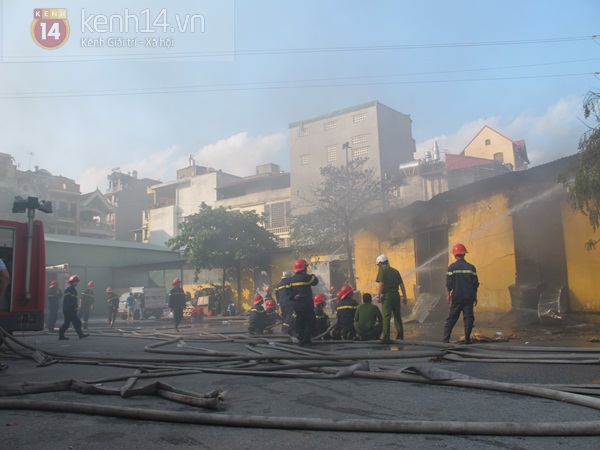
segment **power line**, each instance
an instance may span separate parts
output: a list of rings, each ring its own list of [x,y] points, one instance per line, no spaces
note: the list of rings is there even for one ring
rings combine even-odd
[[[186,58],[186,59],[203,58],[232,58],[244,56],[271,55],[298,54],[323,53],[388,51],[403,50],[414,50],[448,48],[482,47],[497,46],[530,45],[582,41],[589,40],[596,41],[600,35],[582,36],[536,39],[499,41],[469,42],[447,43],[413,44],[373,46],[333,47],[298,48],[231,50],[173,53],[155,55],[143,54],[129,54],[125,57],[114,57],[114,55],[95,55],[91,57],[87,55],[69,55],[68,59],[60,59],[55,55],[50,55],[46,57],[36,56],[37,60],[8,61],[0,62],[3,64],[73,63],[112,61],[161,61]],[[30,58],[28,55],[20,58]],[[45,62],[43,58],[48,58]],[[10,58],[19,58],[14,56]]]

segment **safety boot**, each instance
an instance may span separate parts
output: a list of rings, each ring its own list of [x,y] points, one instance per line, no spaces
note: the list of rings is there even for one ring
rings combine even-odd
[[[464,326],[465,334],[465,344],[472,344],[471,336],[473,327]]]
[[[449,343],[450,341],[450,340],[452,329],[451,327],[445,327],[444,330],[443,341],[441,342],[445,343]]]

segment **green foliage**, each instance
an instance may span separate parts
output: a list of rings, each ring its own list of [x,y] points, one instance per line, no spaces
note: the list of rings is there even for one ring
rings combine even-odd
[[[343,249],[348,261],[347,273],[349,282],[354,283],[353,264],[352,231],[352,225],[355,220],[365,215],[372,213],[381,208],[383,197],[387,189],[375,174],[374,169],[364,168],[367,158],[357,158],[350,161],[347,166],[336,167],[330,165],[320,169],[323,180],[319,185],[309,190],[308,195],[302,199],[305,206],[311,209],[309,213],[292,216],[292,233],[291,237],[293,249],[297,255],[311,256],[322,255]]]
[[[579,146],[579,158],[575,165],[560,175],[559,181],[569,189],[569,201],[574,210],[579,211],[587,216],[594,232],[600,227],[600,92],[589,92],[584,99],[584,115],[586,119],[593,116],[598,126],[589,128],[580,139]],[[590,240],[585,243],[588,250],[594,249],[596,241]]]
[[[195,269],[197,277],[200,270],[206,269],[238,267],[239,263],[243,262],[255,265],[268,263],[269,254],[277,248],[276,237],[261,226],[262,220],[260,216],[252,211],[232,211],[221,207],[214,209],[208,208],[202,209],[197,213],[186,218],[180,226],[180,234],[166,242],[171,249],[181,252]]]

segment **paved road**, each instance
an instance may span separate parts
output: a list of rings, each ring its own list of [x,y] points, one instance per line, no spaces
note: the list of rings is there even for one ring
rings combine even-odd
[[[49,411],[2,409],[0,413],[4,449],[168,449],[172,448],[235,449],[275,448],[292,449],[439,448],[450,449],[510,449],[598,448],[598,436],[538,437],[483,435],[467,431],[464,435],[455,430],[437,434],[307,430],[289,429],[312,419],[327,426],[365,419],[368,427],[386,420],[423,421],[432,426],[450,420],[452,428],[463,422],[492,422],[492,429],[502,429],[502,422],[556,424],[569,429],[569,424],[582,420],[600,429],[597,409],[567,402],[497,391],[402,380],[368,378],[386,374],[399,378],[410,376],[401,370],[412,366],[424,370],[441,369],[455,376],[466,375],[496,382],[523,384],[588,384],[600,382],[598,364],[581,363],[581,357],[600,359],[600,344],[593,342],[597,327],[579,326],[552,328],[479,322],[481,335],[493,336],[499,327],[512,340],[471,346],[456,346],[459,355],[481,353],[486,359],[452,360],[438,357],[446,352],[438,344],[426,342],[437,340],[440,324],[406,325],[407,342],[387,347],[372,343],[325,343],[308,350],[310,364],[328,367],[327,373],[341,369],[335,364],[343,356],[345,366],[368,359],[370,369],[356,371],[354,376],[334,378],[329,374],[301,369],[281,371],[275,369],[282,363],[306,363],[308,358],[287,347],[285,338],[277,334],[251,339],[245,332],[246,323],[238,318],[218,318],[174,332],[169,320],[117,324],[122,328],[108,330],[100,320],[92,321],[89,339],[78,340],[71,330],[70,341],[59,341],[54,333],[14,333],[17,342],[7,341],[22,357],[3,346],[0,359],[11,367],[0,374],[2,393],[23,383],[50,383],[68,380],[84,381],[98,388],[122,388],[138,369],[145,371],[170,370],[172,375],[137,380],[134,389],[159,381],[178,389],[203,394],[214,390],[227,392],[219,410],[207,410],[152,395],[139,395],[126,398],[67,390],[3,397],[0,401],[30,401],[34,407],[49,407]],[[133,411],[136,418],[58,412],[64,402],[73,408],[104,409],[117,415]],[[240,427],[241,422],[252,423],[264,417],[293,419],[281,429]],[[223,425],[187,424],[181,422],[201,417],[223,419]],[[39,366],[31,358],[31,348],[39,349],[51,364]],[[524,354],[527,362],[488,362],[487,357],[514,358]],[[549,358],[575,357],[576,361],[535,362],[542,355]],[[165,420],[172,414],[176,423],[149,419],[152,413]],[[238,371],[270,371],[259,376]],[[264,354],[272,356],[270,361],[259,360]],[[547,352],[531,351],[541,345]],[[560,353],[552,347],[561,347],[569,351]],[[293,378],[290,373],[301,374],[302,378]],[[585,346],[587,352],[574,351]],[[193,368],[197,373],[181,372]],[[204,362],[209,357],[217,362]]]

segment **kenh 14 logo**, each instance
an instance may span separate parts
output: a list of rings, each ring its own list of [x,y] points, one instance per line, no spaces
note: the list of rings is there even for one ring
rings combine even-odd
[[[31,32],[33,39],[37,45],[45,49],[53,50],[58,48],[65,44],[68,39],[70,33],[70,29],[67,17],[67,10],[64,8],[55,8],[49,9],[43,8],[36,8],[34,11],[34,19],[31,26]]]

